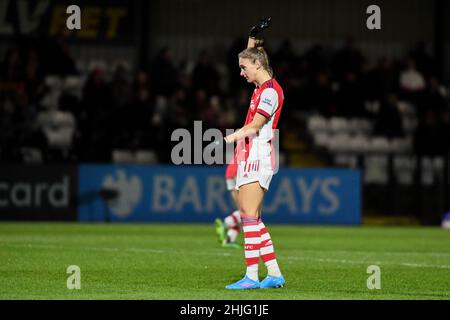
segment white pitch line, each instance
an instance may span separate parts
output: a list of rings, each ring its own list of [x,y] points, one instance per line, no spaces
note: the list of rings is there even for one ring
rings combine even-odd
[[[385,255],[427,255],[444,256],[449,255],[450,257],[450,252],[430,252],[410,251],[383,251],[378,253]],[[353,254],[358,253],[363,254],[367,254],[367,251],[355,250],[332,250],[308,249],[301,249],[301,252],[315,252],[332,253]]]
[[[437,268],[446,269],[450,269],[450,266],[448,265],[429,265],[425,264],[407,263],[401,263],[401,265],[409,267],[413,267],[428,268]]]
[[[287,257],[283,258],[289,260],[307,260],[321,262],[327,262],[347,264],[361,264],[368,265],[366,264],[387,265],[399,265],[408,267],[429,268],[450,269],[450,265],[436,265],[424,264],[404,262],[397,262],[399,263],[392,262],[372,261],[362,260],[358,261],[354,260],[338,259],[323,258],[301,257]]]
[[[48,249],[55,249],[64,250],[71,249],[95,251],[118,252],[150,253],[173,254],[199,255],[222,256],[231,256],[231,254],[227,252],[220,252],[216,251],[212,252],[197,252],[181,251],[174,249],[158,249],[136,248],[131,247],[129,248],[101,247],[89,247],[85,248],[73,247],[66,247],[42,244],[3,244],[1,245],[12,247],[22,247],[32,248],[32,247]],[[450,265],[436,265],[405,262],[385,262],[379,261],[357,260],[323,258],[309,257],[287,256],[283,256],[283,260],[304,260],[321,262],[325,262],[347,264],[361,264],[365,265],[369,264],[386,265],[398,265],[407,267],[422,268],[427,268],[450,269]],[[344,252],[352,253],[352,251],[346,251]]]

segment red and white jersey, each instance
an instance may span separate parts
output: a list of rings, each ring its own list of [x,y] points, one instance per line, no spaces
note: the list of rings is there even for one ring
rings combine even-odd
[[[267,157],[271,157],[272,169],[274,166],[274,157],[272,139],[274,136],[274,131],[277,127],[283,104],[284,98],[283,90],[279,84],[275,79],[270,79],[264,83],[261,87],[256,87],[253,93],[249,109],[246,118],[245,125],[251,123],[257,112],[269,120],[262,126],[257,136],[250,136],[245,138],[238,142],[237,151],[238,162],[245,161],[261,160]]]

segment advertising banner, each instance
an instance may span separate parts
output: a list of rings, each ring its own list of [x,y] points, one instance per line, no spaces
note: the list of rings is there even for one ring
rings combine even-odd
[[[31,220],[35,221],[46,220],[64,221],[77,219],[77,184],[78,170],[77,166],[70,166],[42,165],[36,166],[2,165],[0,168],[0,220]]]
[[[66,39],[71,43],[94,44],[116,44],[125,45],[134,43],[136,32],[136,9],[134,1],[109,0],[81,0],[77,1],[63,0],[24,0],[20,1],[2,0],[0,4],[0,39],[8,39],[20,35],[26,35],[40,37],[51,37],[60,36]],[[66,25],[72,21],[71,15],[77,13],[70,7],[75,4],[79,8],[80,22],[80,29],[71,30]]]
[[[79,208],[79,221],[116,221],[139,222],[144,221],[167,222],[211,222],[218,217],[224,217],[235,210],[233,203],[224,179],[224,167],[184,166],[144,166],[122,165],[81,165],[79,175],[79,194],[81,201]],[[273,177],[270,189],[265,196],[263,207],[264,221],[278,223],[335,224],[360,224],[361,218],[360,171],[341,169],[282,169]]]

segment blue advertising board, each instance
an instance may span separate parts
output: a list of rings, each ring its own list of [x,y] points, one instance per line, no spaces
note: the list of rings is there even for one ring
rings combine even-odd
[[[147,222],[211,222],[218,217],[224,217],[235,210],[231,197],[226,188],[224,177],[225,167],[181,166],[100,165],[99,165],[81,165],[79,169],[79,189],[80,201],[78,216],[80,221]],[[361,213],[360,174],[358,170],[336,169],[281,169],[273,178],[269,190],[265,196],[263,207],[263,217],[265,222],[280,223],[329,224],[360,224]]]

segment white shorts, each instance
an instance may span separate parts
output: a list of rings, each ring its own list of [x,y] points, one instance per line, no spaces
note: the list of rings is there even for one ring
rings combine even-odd
[[[231,179],[226,179],[227,190],[230,191],[235,190],[236,188],[236,177]]]
[[[273,175],[273,171],[271,165],[271,159],[269,158],[258,160],[249,160],[245,162],[243,161],[239,163],[237,174],[236,183],[236,189],[238,190],[243,185],[248,184],[254,182],[259,182],[260,186],[267,191],[269,188],[270,183]]]

